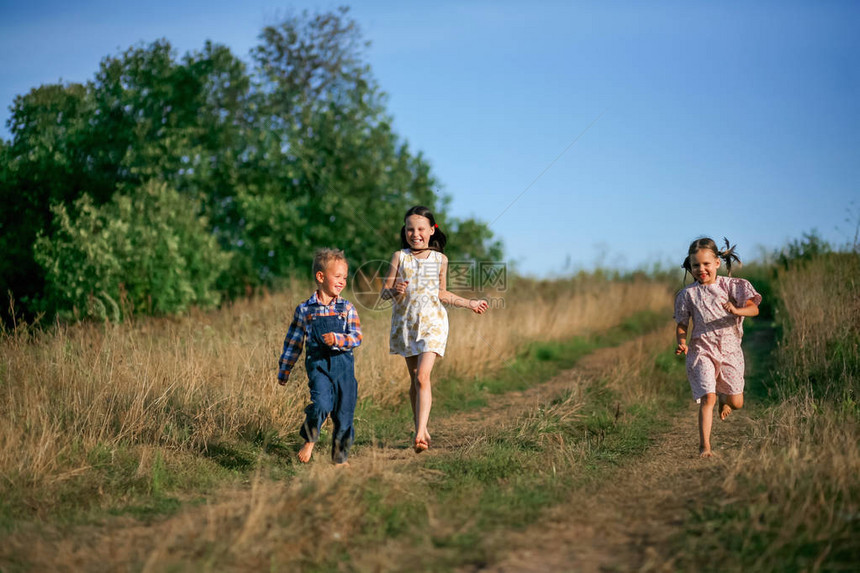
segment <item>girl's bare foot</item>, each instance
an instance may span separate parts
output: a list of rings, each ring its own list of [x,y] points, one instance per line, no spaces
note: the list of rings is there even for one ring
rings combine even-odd
[[[700,447],[700,458],[709,458],[713,456],[711,449],[709,448]]]
[[[336,468],[346,468],[350,467],[350,465],[348,461],[343,461],[345,462],[335,463],[334,466]]]
[[[414,449],[415,453],[420,453],[427,450],[429,448],[429,444],[424,439],[420,439],[416,438],[414,444]]]
[[[718,406],[719,416],[721,420],[724,420],[731,414],[732,410],[731,406],[727,403],[725,394],[718,394]]]
[[[307,463],[310,461],[315,444],[314,442],[306,442],[299,451],[298,456],[299,460],[303,463]]]

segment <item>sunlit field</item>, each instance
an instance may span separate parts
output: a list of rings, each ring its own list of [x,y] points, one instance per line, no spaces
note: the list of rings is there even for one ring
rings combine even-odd
[[[171,318],[137,318],[120,323],[18,325],[2,334],[0,489],[5,546],[0,560],[34,570],[78,562],[84,570],[105,562],[157,570],[163,567],[296,570],[307,568],[365,570],[440,570],[491,562],[510,548],[512,536],[541,530],[541,521],[616,484],[627,466],[648,458],[659,436],[688,411],[689,398],[682,360],[672,355],[671,299],[679,285],[657,280],[582,275],[574,279],[542,282],[519,279],[504,293],[472,293],[495,297],[499,306],[481,317],[463,309],[450,309],[449,349],[434,371],[434,422],[461,430],[463,442],[438,456],[411,455],[406,373],[402,358],[388,354],[389,310],[369,310],[375,302],[357,296],[365,340],[356,353],[360,395],[357,441],[349,473],[339,473],[327,463],[325,449],[310,466],[297,465],[298,431],[307,397],[302,361],[285,388],[276,384],[277,360],[294,306],[311,294],[311,283],[295,283],[284,292],[238,301],[219,310]],[[860,472],[858,387],[860,328],[857,255],[839,253],[777,267],[750,267],[750,280],[767,295],[769,305],[761,317],[749,321],[744,344],[753,365],[742,445],[723,449],[706,465],[720,476],[712,491],[668,531],[652,562],[679,570],[849,570],[860,554]],[[598,365],[570,371],[567,389],[547,403],[524,402],[520,414],[469,421],[469,413],[493,396],[517,395],[599,348],[612,351]],[[695,420],[691,416],[669,446],[694,458]],[[123,520],[122,536],[110,533],[111,515]],[[713,566],[701,566],[701,554],[711,555]],[[82,543],[82,535],[96,535],[90,547]],[[644,465],[637,472],[660,471]]]
[[[763,413],[755,418],[750,444],[727,470],[722,490],[714,493],[718,505],[701,509],[689,534],[682,540],[688,566],[699,563],[698,555],[706,554],[729,569],[765,571],[849,571],[860,565],[860,281],[860,257],[855,253],[835,253],[793,262],[789,267],[772,270],[777,320],[782,336],[768,365],[771,371],[759,374],[769,393]]]
[[[122,324],[92,323],[18,328],[3,334],[1,343],[3,400],[0,406],[0,472],[6,477],[1,487],[16,506],[39,512],[64,502],[63,495],[113,502],[112,495],[126,495],[129,490],[151,487],[152,464],[185,467],[192,485],[205,467],[192,472],[188,466],[207,462],[196,455],[223,442],[295,438],[307,399],[306,380],[301,361],[286,388],[276,384],[277,361],[294,307],[311,293],[310,285],[296,285],[287,292],[236,302],[216,312],[194,312],[182,318],[143,318]],[[503,367],[528,340],[559,340],[605,329],[641,310],[665,309],[669,290],[663,283],[646,281],[611,281],[584,277],[566,282],[550,283],[525,282],[502,294],[506,306],[479,316],[462,309],[448,310],[451,323],[447,354],[434,371],[435,378],[485,376]],[[402,358],[388,354],[389,311],[371,311],[359,307],[365,340],[356,352],[360,399],[385,408],[407,400],[407,374]],[[109,468],[124,467],[119,484]]]

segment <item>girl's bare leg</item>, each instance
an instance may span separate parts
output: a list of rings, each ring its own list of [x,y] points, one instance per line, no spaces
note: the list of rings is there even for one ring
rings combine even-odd
[[[710,443],[710,439],[713,417],[713,411],[717,396],[713,393],[709,393],[701,398],[698,418],[700,439],[700,456],[704,458],[712,456]]]
[[[415,448],[416,452],[426,450],[430,443],[430,437],[427,427],[432,401],[431,381],[430,377],[436,356],[434,352],[425,352],[418,356],[415,380],[416,398],[415,403],[416,425]]]
[[[721,420],[725,420],[733,410],[741,409],[743,406],[743,394],[728,395],[724,394],[719,394],[719,415]]]
[[[416,429],[418,425],[417,410],[417,406],[418,384],[417,379],[418,363],[419,355],[408,357],[405,358],[410,378],[410,387],[409,391],[411,408],[413,413],[413,422]]]

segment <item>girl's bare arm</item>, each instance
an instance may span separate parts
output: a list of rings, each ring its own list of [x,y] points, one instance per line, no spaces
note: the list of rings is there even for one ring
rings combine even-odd
[[[751,300],[747,300],[744,306],[740,308],[735,306],[734,304],[729,301],[722,305],[725,310],[731,314],[744,317],[753,317],[759,315],[759,307]]]
[[[488,309],[488,304],[486,300],[476,299],[468,299],[455,294],[447,290],[447,281],[446,281],[448,261],[447,257],[443,256],[442,265],[441,263],[439,282],[440,280],[439,298],[442,303],[451,305],[457,307],[469,308],[474,312],[478,314],[484,313]]]
[[[686,356],[688,349],[686,342],[688,324],[676,323],[676,342],[677,344],[675,352],[676,355],[684,354]]]
[[[385,300],[396,297],[404,293],[409,281],[397,281],[397,277],[399,269],[399,252],[395,252],[390,262],[389,272],[384,281],[382,289],[380,293],[381,298]]]

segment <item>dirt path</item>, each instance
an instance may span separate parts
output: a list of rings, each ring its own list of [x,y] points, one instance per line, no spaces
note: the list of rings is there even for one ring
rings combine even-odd
[[[615,479],[590,490],[575,492],[566,503],[551,508],[539,522],[521,532],[507,534],[506,545],[510,550],[492,566],[481,570],[495,573],[564,570],[587,572],[672,570],[670,556],[666,554],[667,540],[675,534],[697,499],[713,495],[737,452],[743,445],[750,421],[743,411],[736,412],[724,423],[715,424],[712,440],[717,457],[704,461],[697,456],[696,408],[691,405],[686,415],[678,416],[670,431],[661,436],[645,457],[620,470]]]
[[[521,532],[507,532],[504,546],[509,549],[493,565],[479,570],[494,573],[561,571],[594,572],[621,571],[674,571],[669,541],[676,534],[699,500],[714,497],[751,435],[751,411],[755,412],[755,401],[751,405],[748,392],[745,408],[735,412],[724,422],[715,419],[712,435],[714,458],[702,459],[698,456],[697,407],[692,401],[684,414],[676,416],[669,431],[661,435],[647,454],[619,471],[614,479],[586,491],[575,491],[566,503],[552,507],[540,521]],[[753,335],[751,344],[765,346],[771,343],[772,332],[764,331]],[[596,355],[592,360],[599,361],[601,357]]]
[[[670,429],[661,435],[646,455],[616,472],[612,480],[587,490],[574,492],[566,503],[551,508],[535,524],[520,532],[503,531],[506,554],[496,556],[493,565],[478,570],[497,573],[560,571],[594,572],[615,571],[672,571],[672,559],[667,553],[669,538],[676,533],[698,498],[714,495],[746,440],[750,427],[749,408],[734,412],[725,423],[715,420],[712,438],[715,456],[709,460],[698,457],[697,407],[692,401],[684,413],[675,417]],[[488,428],[498,427],[570,390],[585,379],[598,377],[613,367],[635,341],[618,347],[600,349],[583,358],[575,368],[563,372],[546,382],[521,392],[511,392],[489,398],[487,407],[465,414],[434,420],[433,447],[427,455],[446,455],[467,445]],[[391,449],[384,455],[388,460],[415,461],[416,457],[411,450]],[[356,460],[358,468],[367,461]]]

